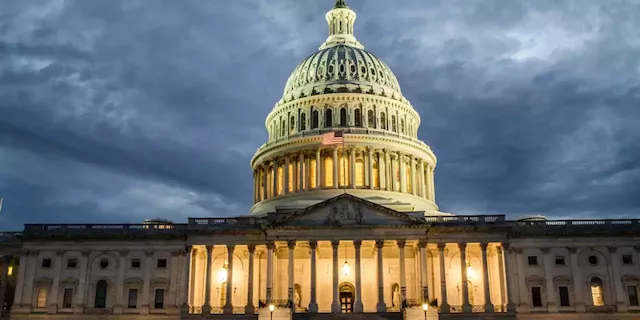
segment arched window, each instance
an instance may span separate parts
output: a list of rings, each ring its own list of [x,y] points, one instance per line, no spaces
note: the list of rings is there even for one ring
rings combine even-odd
[[[340,126],[347,126],[347,117],[346,108],[341,108],[340,111]]]
[[[295,118],[296,117],[292,116],[291,115],[290,120],[289,133],[292,133],[294,131],[295,127]]]
[[[354,112],[354,125],[357,127],[361,127],[362,125],[362,117],[360,108],[356,108]]]
[[[374,122],[374,115],[373,110],[368,110],[367,114],[368,126],[369,127],[375,127]]]
[[[300,131],[302,131],[306,130],[306,113],[301,113],[300,120]]]
[[[332,127],[332,110],[330,109],[326,109],[325,114],[325,127]]]
[[[385,130],[387,129],[386,116],[386,115],[383,111],[380,116],[381,127],[384,131]]]
[[[325,186],[328,187],[333,187],[333,174],[334,170],[333,161],[332,157],[326,157],[324,161],[324,172]]]
[[[315,129],[318,128],[319,119],[318,118],[318,111],[314,109],[311,115],[311,129]]]
[[[285,136],[286,132],[286,122],[287,121],[283,120],[281,122],[281,137],[284,136]]]
[[[107,292],[107,282],[104,280],[99,280],[96,285],[95,299],[94,304],[94,308],[105,308],[106,306]]]
[[[590,281],[590,288],[593,305],[594,306],[604,306],[603,288],[603,284],[602,280],[598,277],[593,277]]]
[[[402,134],[405,134],[405,126],[404,119],[400,119],[400,129]]]
[[[396,119],[395,115],[392,115],[391,119],[392,125],[392,130],[393,132],[397,132],[397,128]]]

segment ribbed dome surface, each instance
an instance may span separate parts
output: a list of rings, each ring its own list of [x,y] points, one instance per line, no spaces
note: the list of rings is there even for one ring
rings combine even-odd
[[[321,94],[339,92],[354,92],[375,94],[399,100],[403,99],[397,79],[388,66],[372,54],[362,49],[347,45],[335,45],[321,50],[310,56],[297,66],[287,81],[283,96],[283,102],[288,102],[303,97]]]

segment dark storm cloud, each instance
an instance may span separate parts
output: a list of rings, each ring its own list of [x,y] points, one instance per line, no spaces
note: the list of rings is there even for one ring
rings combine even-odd
[[[145,217],[165,217],[183,221],[186,216],[226,216],[248,213],[251,197],[250,157],[265,140],[264,119],[279,98],[288,75],[297,63],[314,51],[327,35],[324,16],[332,1],[155,1],[3,1],[0,19],[0,196],[6,197],[0,223],[14,228],[25,222],[86,221],[138,221]],[[640,151],[637,147],[640,79],[638,75],[640,11],[639,1],[402,1],[352,1],[348,4],[357,11],[356,35],[366,48],[387,62],[398,77],[404,93],[421,115],[420,137],[433,147],[439,159],[436,177],[438,202],[443,211],[463,213],[506,213],[513,217],[530,212],[543,212],[556,217],[610,217],[635,216],[640,204]]]

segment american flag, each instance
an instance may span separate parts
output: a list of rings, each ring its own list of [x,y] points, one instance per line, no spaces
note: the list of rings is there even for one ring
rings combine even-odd
[[[322,145],[330,145],[343,144],[344,142],[344,136],[342,131],[336,131],[334,132],[329,132],[322,135]]]

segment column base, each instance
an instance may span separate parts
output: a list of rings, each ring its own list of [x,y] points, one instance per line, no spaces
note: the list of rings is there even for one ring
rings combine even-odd
[[[387,310],[386,304],[382,301],[379,301],[376,305],[376,311],[379,312],[386,312]]]
[[[357,313],[359,313],[363,312],[363,305],[362,301],[359,300],[355,302],[353,308],[354,309],[353,311]]]
[[[183,315],[188,315],[190,312],[190,308],[188,304],[187,303],[183,303],[180,308],[180,314]]]
[[[202,307],[202,314],[207,315],[211,314],[211,306],[205,305],[203,306]]]
[[[547,312],[552,313],[557,313],[558,311],[558,306],[553,303],[548,303],[547,306],[547,310],[548,308]]]
[[[331,313],[340,313],[342,312],[340,303],[337,301],[333,301],[331,305]]]
[[[114,305],[112,310],[112,314],[121,314],[123,313],[123,309],[122,305]]]
[[[139,310],[139,314],[148,315],[150,310],[149,305],[142,305]]]
[[[616,304],[616,308],[617,312],[627,312],[628,310],[628,308],[624,302],[622,302],[618,301]]]
[[[233,314],[233,306],[229,304],[226,304],[223,308],[223,314]]]
[[[77,304],[73,309],[73,314],[83,314],[84,312],[84,305],[82,304]]]
[[[318,311],[318,305],[316,301],[313,301],[309,303],[308,310],[311,313],[317,313]]]
[[[56,314],[58,309],[57,305],[49,305],[46,310],[47,314]]]
[[[251,315],[255,314],[255,306],[254,308],[253,304],[248,304],[250,305],[245,306],[245,314],[247,315]]]
[[[575,307],[576,308],[576,312],[586,312],[586,307],[584,303],[580,302],[576,302]],[[509,310],[508,306],[507,309]]]
[[[448,303],[444,302],[441,306],[440,308],[440,312],[443,313],[448,313],[446,314],[450,313],[450,305]]]
[[[464,304],[462,307],[462,312],[465,313],[471,313],[472,311],[472,306],[469,304]]]
[[[485,312],[488,313],[493,313],[495,312],[494,305],[492,303],[489,303],[485,304]]]

